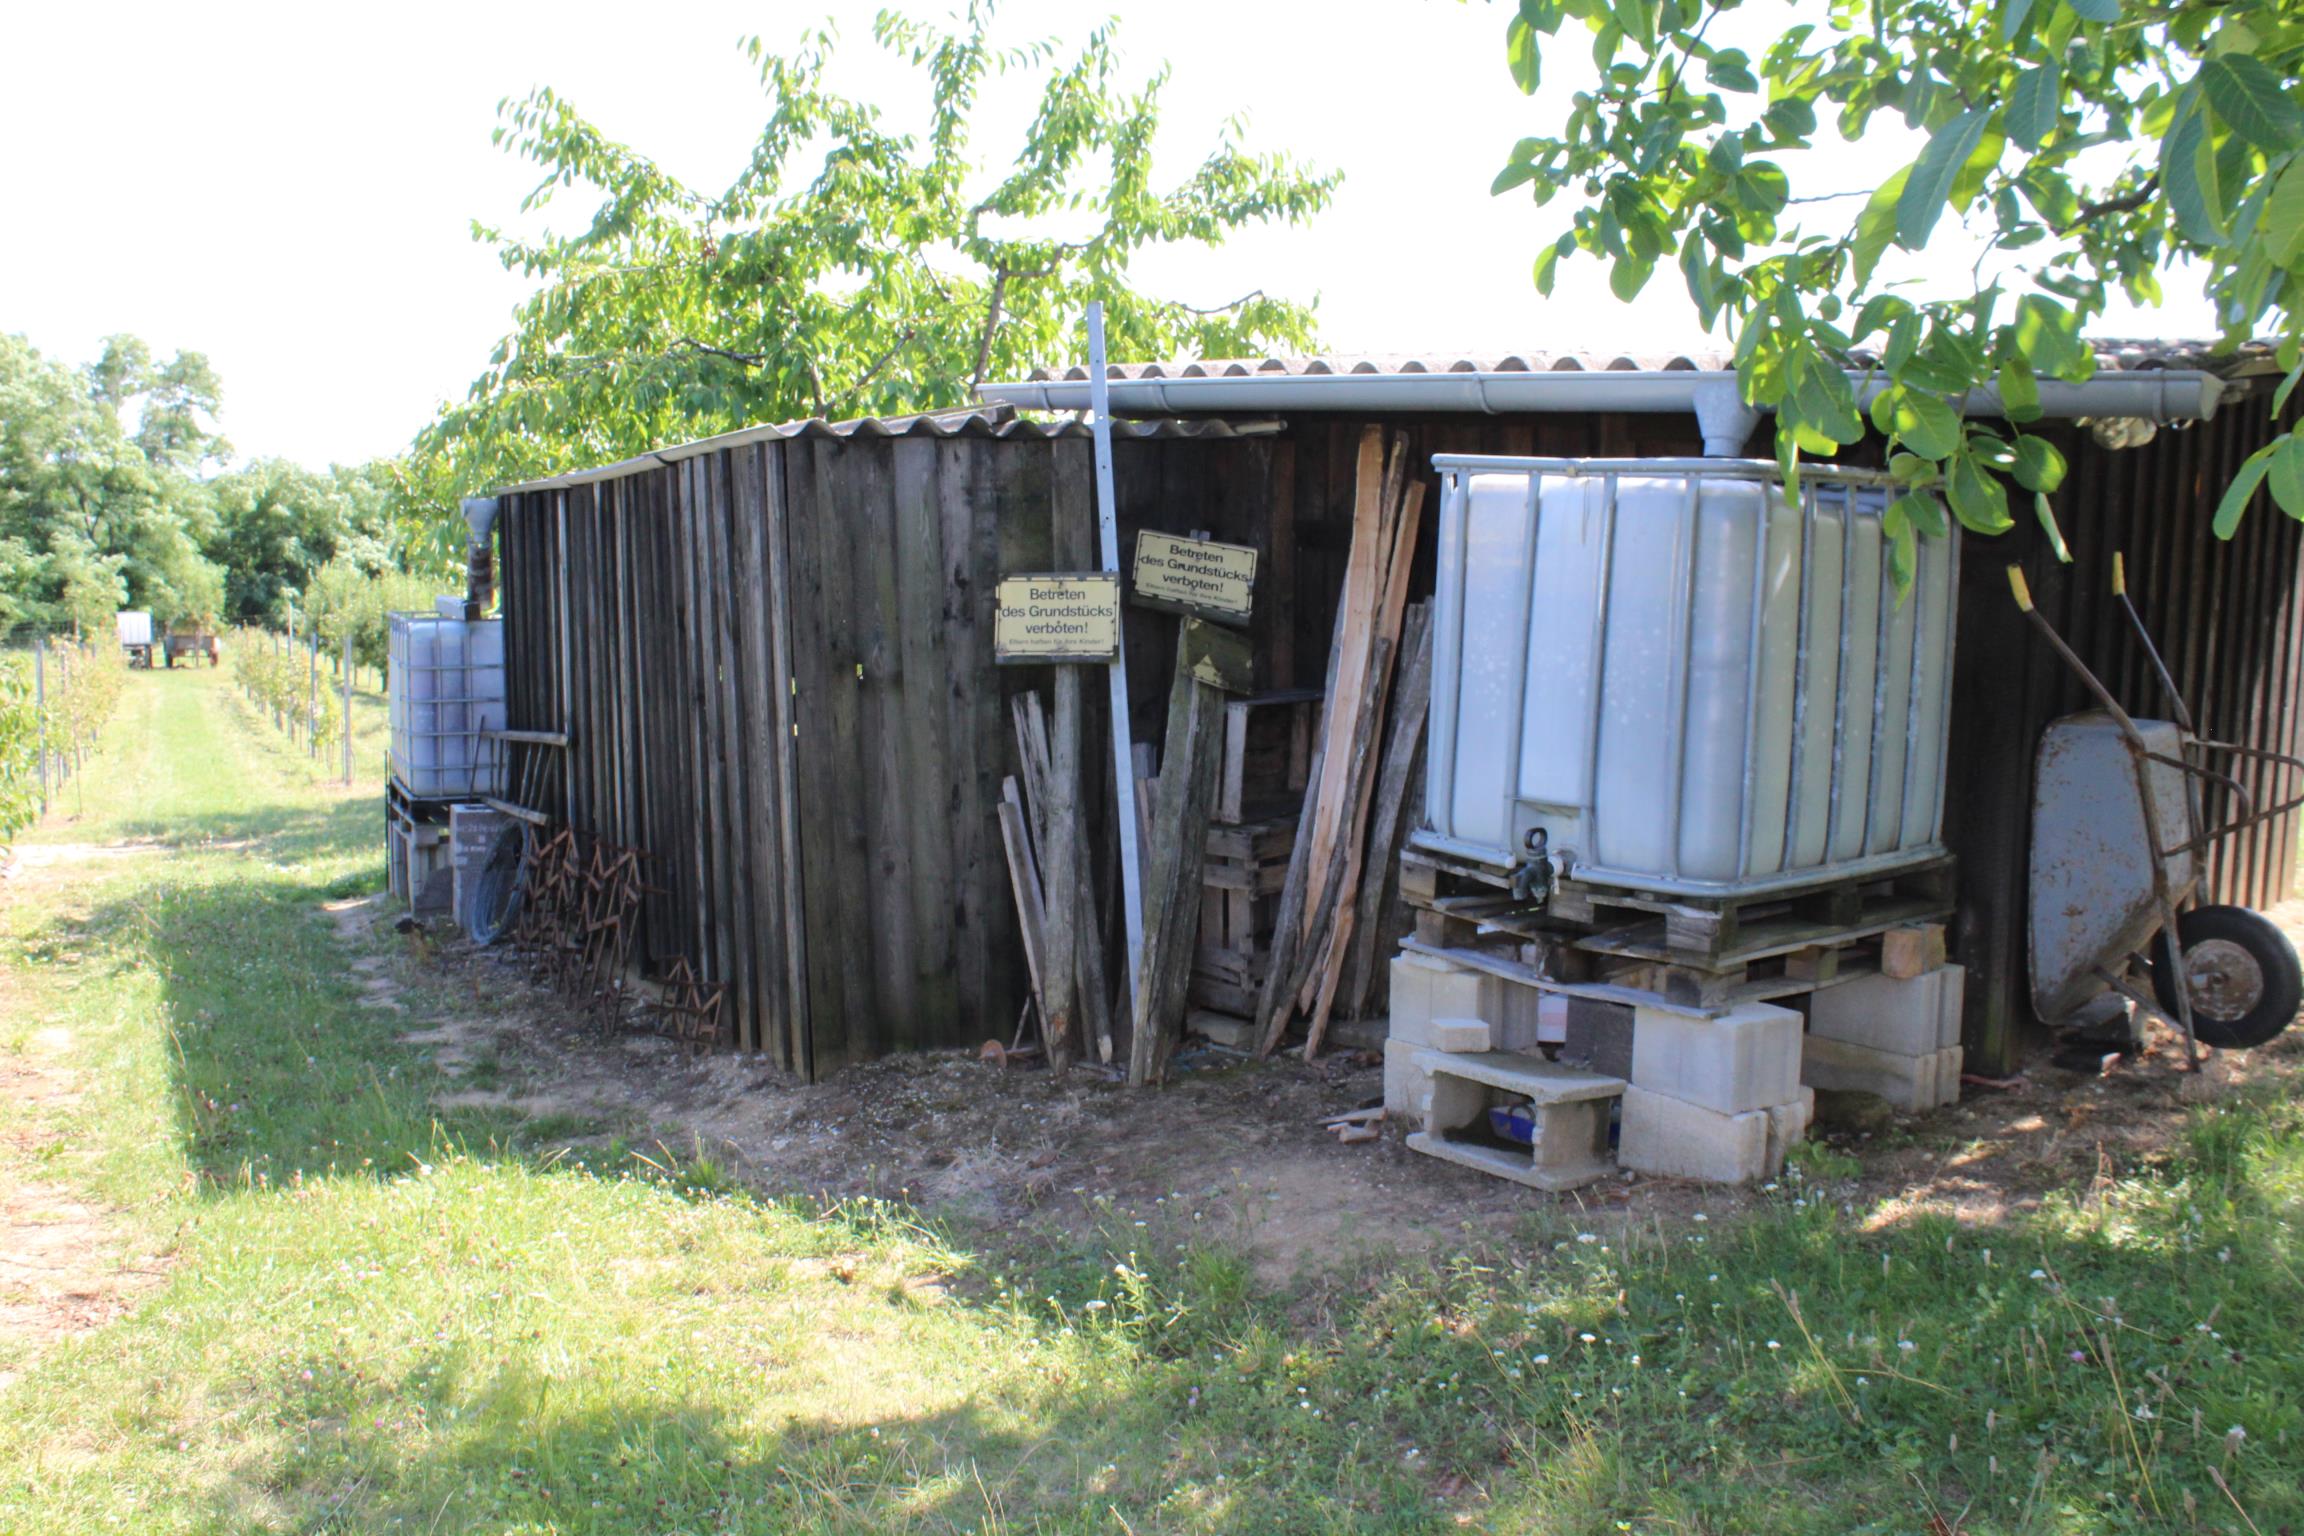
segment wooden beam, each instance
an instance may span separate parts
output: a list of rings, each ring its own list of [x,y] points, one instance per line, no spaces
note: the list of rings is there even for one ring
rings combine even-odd
[[[1044,1023],[1047,1017],[1042,979],[1046,971],[1043,944],[1045,929],[1039,876],[1032,854],[1023,806],[1016,779],[1010,777],[1003,780],[1003,796],[998,812],[1035,1006]]]
[[[1164,1081],[1168,1060],[1186,1008],[1190,972],[1198,931],[1206,837],[1221,763],[1224,693],[1199,679],[1189,659],[1204,641],[1191,632],[1203,622],[1187,618],[1181,625],[1178,660],[1170,694],[1165,753],[1155,813],[1155,828],[1144,882],[1145,914],[1144,962],[1137,979],[1129,1077],[1133,1087]]]
[[[480,798],[484,805],[500,813],[537,827],[548,827],[552,819],[543,813],[496,797],[484,796]]]

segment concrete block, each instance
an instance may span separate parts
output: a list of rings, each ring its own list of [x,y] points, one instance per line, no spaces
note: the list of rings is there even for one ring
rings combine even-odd
[[[1565,1036],[1559,1057],[1597,1072],[1630,1080],[1632,1073],[1632,1051],[1636,1024],[1635,1009],[1629,1005],[1579,997],[1562,997],[1566,1007]]]
[[[1801,1018],[1796,1011],[1767,1004],[1749,1004],[1717,1017],[1704,1018],[1647,1007],[1636,1008],[1630,1081],[1637,1087],[1724,1114],[1756,1111],[1794,1098],[1800,1082]]]
[[[1436,1018],[1429,1024],[1429,1048],[1451,1053],[1469,1053],[1488,1052],[1492,1047],[1492,1030],[1488,1022],[1475,1018]]]
[[[1433,1077],[1421,1047],[1396,1038],[1386,1044],[1384,1056],[1384,1097],[1387,1116],[1417,1127],[1424,1125],[1428,1116],[1433,1089]]]
[[[1444,963],[1419,954],[1402,953],[1391,959],[1389,976],[1389,1006],[1391,1038],[1414,1045],[1425,1044],[1428,1038],[1428,1025],[1432,1016],[1430,989],[1432,976],[1449,968]]]
[[[1939,970],[1946,978],[1940,985],[1939,1002],[1941,1010],[1938,1033],[1939,1048],[1948,1048],[1964,1044],[1965,967],[1948,963]]]
[[[1561,994],[1539,992],[1536,1003],[1537,1039],[1538,1044],[1564,1044],[1567,1039],[1570,998]]]
[[[1544,994],[1540,989],[1413,951],[1394,958],[1391,971],[1390,1036],[1421,1046],[1435,1045],[1432,1022],[1443,1019],[1477,1019],[1489,1027],[1489,1044],[1474,1049],[1529,1053],[1557,1037],[1557,1030],[1549,1030]]]
[[[1432,1044],[1431,1025],[1435,1019],[1479,1019],[1494,1024],[1500,1016],[1501,979],[1430,956],[1406,952],[1392,961],[1390,995],[1391,1037],[1419,1045]]]
[[[1869,1093],[1906,1112],[1925,1110],[1940,1102],[1939,1074],[1946,1059],[1954,1061],[1954,1088],[1957,1092],[1957,1058],[1948,1051],[1909,1055],[1811,1034],[1807,1037],[1801,1063],[1801,1081],[1812,1089]]]
[[[1956,1044],[1936,1053],[1936,1105],[1943,1106],[1957,1103],[1961,1095],[1961,1075],[1964,1068],[1964,1048]]]
[[[1767,1161],[1771,1171],[1782,1167],[1792,1147],[1803,1141],[1814,1120],[1815,1093],[1813,1089],[1803,1086],[1796,1098],[1784,1104],[1771,1107],[1765,1111],[1769,1119]]]
[[[1726,1114],[1665,1094],[1646,1090],[1636,1084],[1625,1089],[1616,1159],[1622,1167],[1649,1174],[1726,1183],[1748,1182],[1773,1171],[1770,1143],[1771,1116],[1763,1109]]]
[[[1961,966],[1946,965],[1905,980],[1878,973],[1820,990],[1809,997],[1809,1035],[1909,1056],[1929,1054],[1958,1043],[1965,972]]]
[[[1429,994],[1430,1018],[1474,1018],[1493,1022],[1502,1012],[1500,993],[1506,982],[1488,973],[1442,962],[1442,968],[1430,976]]]
[[[1612,1104],[1625,1085],[1537,1058],[1506,1053],[1458,1054],[1418,1048],[1415,1070],[1429,1070],[1431,1084],[1423,1130],[1408,1137],[1409,1148],[1538,1188],[1558,1191],[1591,1182],[1612,1169],[1607,1147]],[[1531,1143],[1524,1147],[1498,1142],[1487,1121],[1490,1107],[1507,1104],[1526,1104],[1533,1122]]]

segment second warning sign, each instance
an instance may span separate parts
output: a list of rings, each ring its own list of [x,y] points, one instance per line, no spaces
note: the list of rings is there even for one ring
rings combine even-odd
[[[1133,597],[1139,604],[1237,624],[1247,624],[1251,617],[1258,552],[1254,547],[1187,538],[1146,529],[1137,536]]]

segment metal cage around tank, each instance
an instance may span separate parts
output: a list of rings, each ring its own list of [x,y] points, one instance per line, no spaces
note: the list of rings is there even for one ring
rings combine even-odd
[[[1899,489],[1880,472],[1804,467],[1792,495],[1773,461],[1698,459],[1599,460],[1441,455],[1432,460],[1442,477],[1425,847],[1508,867],[1543,852],[1582,881],[1692,896],[1760,892],[1880,873],[1940,856],[1959,536],[1917,540],[1909,588],[1899,590],[1883,520]]]

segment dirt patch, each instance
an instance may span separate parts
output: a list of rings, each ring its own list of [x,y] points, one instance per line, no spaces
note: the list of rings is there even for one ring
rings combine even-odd
[[[0,1144],[0,1339],[7,1347],[5,1364],[0,1364],[0,1392],[5,1392],[28,1363],[56,1341],[97,1328],[129,1309],[165,1272],[162,1256],[135,1254],[117,1212],[81,1200],[59,1185],[32,1175],[50,1141],[27,1124],[39,1112],[65,1109],[79,1098],[80,1089],[59,1060],[70,1039],[63,1030],[51,1027],[33,1031],[20,1054],[0,1058],[0,1097],[33,1114],[15,1122]],[[0,980],[0,1008],[13,1003]]]
[[[1020,1236],[1098,1233],[1148,1245],[1209,1233],[1245,1248],[1269,1280],[1511,1237],[1531,1214],[1579,1226],[1732,1217],[1766,1192],[1628,1175],[1554,1197],[1411,1153],[1398,1126],[1366,1145],[1340,1146],[1319,1121],[1381,1099],[1380,1061],[1372,1053],[1258,1063],[1207,1045],[1181,1052],[1175,1084],[1139,1094],[1089,1068],[1060,1081],[1046,1071],[999,1067],[963,1050],[890,1057],[805,1085],[759,1057],[725,1052],[699,1058],[653,1035],[605,1038],[530,977],[522,960],[431,931],[413,939],[407,958],[473,1001],[454,1018],[413,1019],[407,1042],[430,1049],[449,1077],[443,1104],[510,1108],[528,1117],[573,1116],[572,1144],[614,1136],[712,1162],[766,1194],[905,1198]],[[2100,1078],[2058,1070],[2042,1055],[2002,1089],[1971,1084],[1960,1105],[1864,1130],[1824,1129],[1818,1139],[1862,1164],[1834,1195],[1875,1211],[1880,1225],[1934,1212],[1968,1223],[1993,1223],[2160,1155],[2181,1132],[2193,1103],[2261,1075],[2304,1069],[2304,1040],[2293,1034],[2255,1053],[2218,1053],[2202,1080],[2181,1074],[2172,1037]]]

